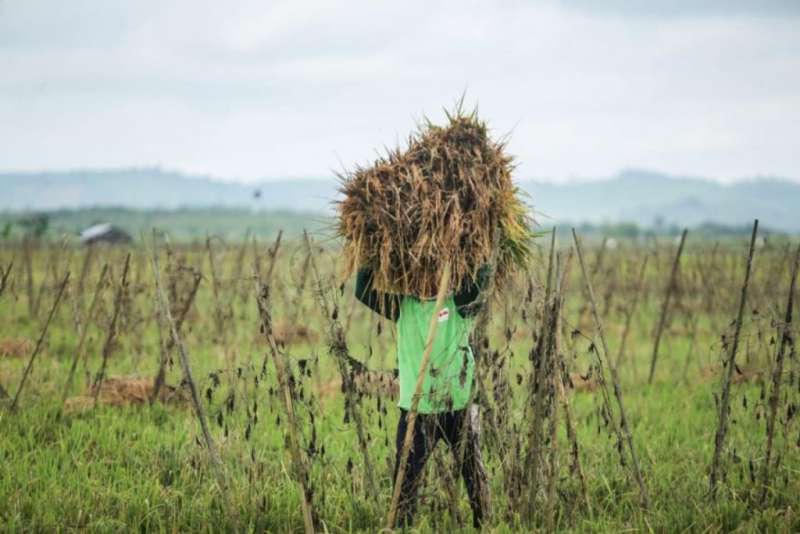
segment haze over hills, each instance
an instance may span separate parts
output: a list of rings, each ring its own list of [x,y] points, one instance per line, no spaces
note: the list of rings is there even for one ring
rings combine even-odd
[[[519,186],[530,195],[529,199],[544,226],[561,222],[581,222],[604,223],[630,222],[649,227],[655,224],[690,226],[706,223],[733,225],[749,224],[758,217],[764,226],[778,230],[800,232],[800,183],[778,178],[760,178],[726,185],[700,178],[676,177],[643,170],[626,170],[613,177],[600,180],[553,183],[519,180]],[[99,206],[115,206],[142,209],[159,209],[206,207],[240,207],[258,210],[285,210],[323,214],[331,212],[338,184],[335,179],[302,179],[267,181],[256,184],[226,182],[151,168],[139,169],[27,173],[0,173],[3,194],[0,198],[0,211],[15,212],[81,208]]]

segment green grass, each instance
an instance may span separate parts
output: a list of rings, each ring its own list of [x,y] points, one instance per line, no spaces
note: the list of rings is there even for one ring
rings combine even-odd
[[[222,457],[227,485],[219,488],[191,408],[162,405],[122,407],[103,406],[81,413],[61,413],[59,397],[77,340],[73,318],[77,295],[71,291],[53,322],[47,347],[39,356],[15,414],[0,408],[0,523],[3,531],[245,531],[302,532],[299,493],[284,440],[286,421],[270,358],[264,376],[260,373],[267,349],[259,334],[254,300],[247,290],[250,280],[233,281],[235,251],[220,255],[225,294],[235,310],[225,331],[242,372],[221,373],[221,384],[207,400],[211,373],[229,366],[215,331],[211,283],[206,279],[187,324],[186,343],[213,434]],[[702,297],[688,293],[683,300],[701,330],[685,382],[682,374],[688,341],[682,312],[675,316],[665,337],[654,385],[647,385],[653,326],[657,321],[664,268],[654,270],[651,290],[634,320],[628,363],[621,369],[624,398],[652,505],[644,511],[627,467],[621,467],[614,440],[598,414],[599,392],[573,393],[571,402],[592,509],[590,513],[579,504],[577,479],[571,474],[565,432],[560,428],[559,451],[560,472],[555,519],[557,529],[570,532],[715,532],[742,531],[795,532],[800,530],[797,431],[792,420],[780,427],[775,449],[782,458],[766,504],[759,505],[749,473],[750,460],[760,470],[765,439],[761,382],[733,386],[732,425],[724,458],[727,476],[714,500],[708,497],[708,474],[717,422],[714,396],[720,383],[700,370],[719,361],[720,341],[711,324],[727,324],[736,291],[734,282],[720,290],[720,312],[713,318],[699,311]],[[312,376],[302,379],[303,400],[297,403],[305,447],[316,446],[311,465],[314,504],[320,527],[330,532],[380,531],[389,502],[397,409],[384,398],[385,416],[371,397],[362,400],[370,438],[369,454],[376,468],[378,494],[368,494],[353,424],[344,422],[342,395],[319,396],[318,387],[337,376],[325,346],[324,321],[307,287],[299,301],[301,321],[316,330],[317,340],[288,346],[291,359],[312,358]],[[153,376],[159,357],[148,264],[133,262],[135,287],[119,345],[109,360],[109,375]],[[29,319],[22,273],[0,299],[0,339],[35,338],[53,296],[48,281],[37,320]],[[507,506],[502,465],[508,458],[491,445],[495,436],[485,436],[484,453],[491,480],[494,515],[488,528],[493,531],[545,530],[540,516],[531,523]],[[770,335],[769,322],[779,308],[778,296],[768,296],[769,281],[758,279],[752,302],[763,302],[760,316],[748,315],[739,362],[765,367],[771,348],[758,334]],[[355,357],[366,359],[368,337],[374,349],[369,366],[388,369],[394,366],[393,335],[387,323],[378,337],[367,310],[355,305],[347,340]],[[463,526],[451,519],[435,459],[430,459],[416,527],[421,531],[449,531]],[[583,300],[575,271],[565,316],[567,330],[578,328],[584,335],[564,343],[568,358],[574,349],[573,369],[585,373],[595,356],[589,350],[592,325],[578,317]],[[275,321],[290,317],[299,279],[300,253],[288,250],[279,263],[273,297]],[[530,335],[512,335],[508,374],[514,396],[508,422],[525,429],[521,413],[526,391],[513,380],[517,372],[527,378]],[[112,306],[110,287],[89,338],[89,373],[99,369],[100,352]],[[26,360],[0,357],[0,381],[13,396]],[[491,346],[504,351],[504,302],[494,304]],[[524,291],[508,296],[510,322],[526,333],[534,324],[522,322],[518,310]],[[606,321],[614,357],[622,316],[613,305]],[[202,249],[185,249],[187,261],[208,273],[208,260]],[[459,514],[465,525],[471,524],[466,496],[462,487]],[[339,314],[344,322],[351,310],[350,285]],[[167,381],[176,385],[181,378],[177,357]],[[99,257],[120,265],[120,251],[112,249]],[[74,395],[86,385],[86,370],[81,366]],[[599,273],[595,286],[611,283],[613,273]],[[797,402],[797,386],[787,385],[787,402]],[[442,444],[436,452],[449,467],[450,455]],[[225,400],[234,386],[237,398],[231,411]],[[72,272],[80,272],[80,254],[70,258]],[[37,256],[37,287],[46,271]],[[323,263],[325,273],[333,274],[328,255]],[[796,358],[787,364],[797,372]],[[616,275],[628,276],[620,265]]]

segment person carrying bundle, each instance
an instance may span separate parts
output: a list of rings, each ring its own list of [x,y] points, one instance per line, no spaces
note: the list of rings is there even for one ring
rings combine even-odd
[[[342,177],[337,230],[344,243],[345,277],[357,272],[356,295],[363,304],[396,322],[401,414],[398,426],[395,482],[401,477],[388,519],[408,525],[414,519],[416,490],[428,456],[439,440],[444,440],[455,454],[468,490],[475,526],[484,525],[490,512],[486,472],[481,461],[477,407],[471,403],[475,361],[469,342],[475,316],[485,299],[490,279],[492,287],[502,292],[516,268],[525,268],[531,256],[532,218],[511,179],[512,159],[505,151],[505,144],[491,140],[487,127],[474,113],[466,114],[459,107],[444,127],[427,122],[410,137],[407,149],[392,151],[369,167],[360,168]],[[405,469],[401,469],[407,428],[413,427]],[[437,326],[428,351],[426,347],[431,323]],[[441,291],[447,296],[440,310],[435,296]],[[416,391],[418,378],[422,378],[421,391]],[[438,286],[449,279],[448,286]]]
[[[475,528],[480,528],[489,512],[489,497],[486,472],[481,457],[478,406],[470,402],[474,365],[474,357],[469,341],[473,320],[479,309],[481,289],[486,286],[489,270],[487,265],[478,272],[477,280],[464,283],[457,293],[447,298],[438,316],[438,327],[418,409],[419,416],[414,429],[412,445],[406,466],[400,495],[399,520],[404,526],[410,526],[414,518],[418,484],[426,462],[437,442],[442,438],[452,451],[466,485]],[[355,294],[358,299],[374,311],[395,322],[397,327],[397,351],[400,391],[398,405],[401,411],[396,436],[397,450],[393,478],[396,479],[407,428],[407,422],[426,341],[428,326],[435,307],[435,299],[421,299],[415,296],[383,293],[372,288],[373,272],[368,268],[362,268],[357,275]]]

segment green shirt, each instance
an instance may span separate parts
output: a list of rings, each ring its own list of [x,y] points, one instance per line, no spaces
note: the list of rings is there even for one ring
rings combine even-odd
[[[418,412],[423,414],[438,413],[465,408],[469,400],[473,380],[474,358],[469,343],[469,338],[474,322],[472,317],[463,317],[457,310],[454,299],[451,295],[445,301],[439,314],[437,328],[418,406]],[[431,318],[435,310],[436,300],[422,300],[412,297],[406,297],[401,300],[397,322],[397,356],[398,360],[400,393],[398,406],[403,409],[410,410],[423,357]]]

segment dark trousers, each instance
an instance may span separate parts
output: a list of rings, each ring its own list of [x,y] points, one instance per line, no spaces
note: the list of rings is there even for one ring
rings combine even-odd
[[[461,460],[460,455],[463,454],[463,461],[459,467],[466,486],[473,515],[473,525],[479,529],[489,514],[489,496],[486,472],[482,462],[480,448],[480,430],[477,405],[473,405],[468,409],[436,414],[418,414],[415,424],[413,439],[401,488],[398,516],[398,523],[402,526],[409,526],[413,523],[416,507],[418,486],[427,460],[440,438],[445,440],[457,462]],[[397,450],[394,472],[394,480],[396,477],[408,424],[408,412],[402,408],[397,430],[396,441]]]

